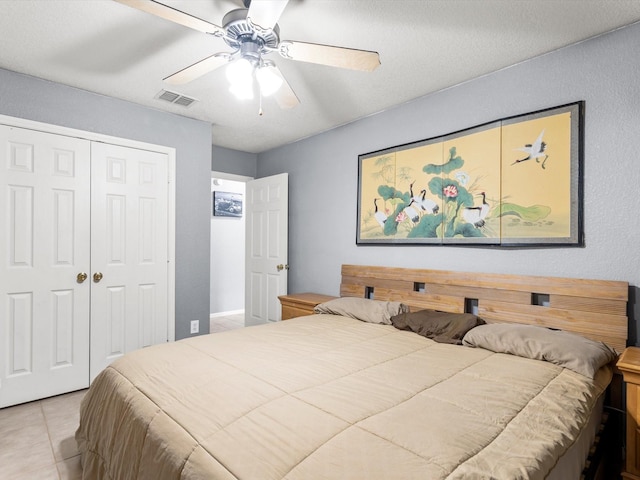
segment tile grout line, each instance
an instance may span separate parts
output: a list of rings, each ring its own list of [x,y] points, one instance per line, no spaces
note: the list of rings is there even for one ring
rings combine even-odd
[[[42,400],[39,400],[38,402],[42,415],[49,442],[48,442],[53,460],[53,464],[56,470],[59,480],[61,479],[60,474],[57,463],[52,439],[46,414],[44,409]]]

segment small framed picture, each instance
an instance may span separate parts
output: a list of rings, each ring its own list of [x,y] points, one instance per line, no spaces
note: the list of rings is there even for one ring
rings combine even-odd
[[[242,217],[243,209],[243,201],[242,194],[238,193],[218,191],[214,191],[212,194],[213,216],[236,217]]]

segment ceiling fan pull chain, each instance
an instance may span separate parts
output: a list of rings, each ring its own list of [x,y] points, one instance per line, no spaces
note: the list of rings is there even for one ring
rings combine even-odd
[[[262,101],[262,97],[263,99],[262,93],[260,89],[261,88],[258,88],[259,94],[259,116],[263,116]]]

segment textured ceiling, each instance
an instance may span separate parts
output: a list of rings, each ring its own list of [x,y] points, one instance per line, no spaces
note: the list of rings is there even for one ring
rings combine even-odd
[[[378,51],[382,65],[373,72],[359,72],[287,60],[274,53],[268,57],[275,61],[302,103],[292,110],[281,110],[270,97],[263,101],[264,116],[258,116],[258,100],[241,102],[230,95],[223,67],[181,87],[164,84],[161,79],[213,53],[230,50],[221,40],[108,0],[0,0],[0,67],[213,123],[213,144],[246,152],[261,152],[330,129],[408,101],[640,20],[640,0],[291,0],[279,21],[280,38]],[[221,26],[225,12],[242,6],[241,0],[162,0],[166,4]],[[199,100],[186,109],[155,98],[162,88]]]

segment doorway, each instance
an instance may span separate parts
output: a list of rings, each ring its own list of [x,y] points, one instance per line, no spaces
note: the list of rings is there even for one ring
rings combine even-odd
[[[213,171],[211,175],[211,213],[210,296],[210,333],[236,327],[244,326],[245,280],[245,218],[244,209],[246,198],[246,182],[254,178]],[[229,201],[234,203],[231,214],[224,214]],[[214,212],[216,197],[218,201],[219,211]],[[240,202],[242,210],[237,212],[238,202]]]

